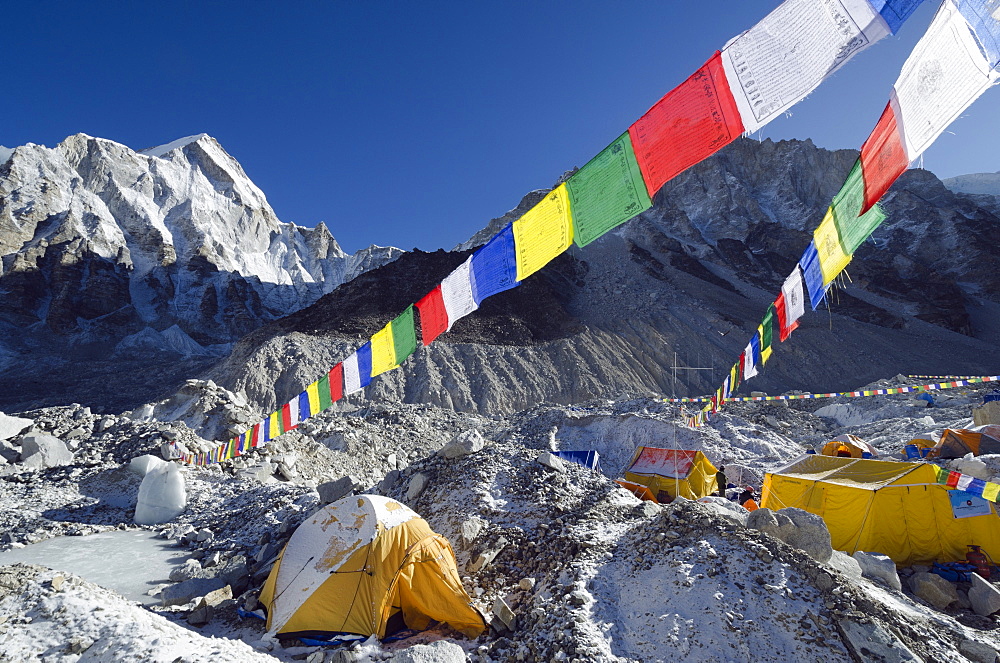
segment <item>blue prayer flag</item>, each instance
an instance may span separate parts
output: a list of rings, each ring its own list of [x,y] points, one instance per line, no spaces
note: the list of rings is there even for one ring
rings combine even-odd
[[[826,293],[827,288],[824,285],[823,275],[820,266],[819,256],[816,248],[814,242],[810,243],[799,262],[809,294],[812,309],[815,310],[822,301]]]
[[[357,356],[361,387],[366,387],[371,381],[372,354],[370,340],[360,347],[356,352]]]
[[[471,275],[473,295],[477,306],[486,298],[519,285],[517,280],[516,257],[512,225],[508,225],[473,254],[471,261]]]
[[[957,7],[974,31],[979,42],[984,50],[991,69],[995,69],[1000,63],[1000,0],[957,0]]]
[[[888,25],[891,32],[895,34],[901,26],[910,16],[913,12],[924,0],[871,0],[871,3],[876,11],[881,15]]]

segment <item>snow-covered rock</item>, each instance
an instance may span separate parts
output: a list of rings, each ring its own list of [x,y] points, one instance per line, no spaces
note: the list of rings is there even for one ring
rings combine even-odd
[[[471,430],[460,433],[449,445],[439,450],[438,454],[446,458],[457,458],[474,453],[482,449],[485,443],[483,436],[478,430]]]
[[[28,429],[34,422],[30,419],[22,417],[10,416],[0,411],[0,441],[8,440],[20,434]]]
[[[465,651],[458,644],[444,640],[439,640],[429,644],[418,644],[395,653],[388,659],[389,663],[463,663],[468,660]]]
[[[974,572],[971,577],[971,587],[968,593],[968,597],[974,611],[981,616],[988,616],[1000,610],[1000,591],[994,585]]]
[[[143,477],[151,470],[163,467],[166,463],[165,461],[152,455],[147,454],[132,459],[129,463],[128,469],[133,473]]]
[[[860,566],[862,574],[867,578],[880,581],[894,590],[901,591],[902,587],[895,563],[888,556],[878,553],[872,552],[856,551],[852,556]]]
[[[134,522],[141,525],[150,525],[168,522],[184,512],[187,502],[184,478],[179,467],[171,462],[152,469],[146,473],[139,488],[134,518]]]

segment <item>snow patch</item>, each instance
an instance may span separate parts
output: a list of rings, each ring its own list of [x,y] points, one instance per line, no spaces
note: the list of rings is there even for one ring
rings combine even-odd
[[[1000,196],[1000,172],[993,173],[978,173],[962,175],[941,180],[945,187],[955,193],[978,194],[996,195]]]

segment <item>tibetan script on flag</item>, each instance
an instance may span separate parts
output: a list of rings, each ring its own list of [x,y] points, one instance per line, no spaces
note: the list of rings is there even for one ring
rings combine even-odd
[[[574,228],[574,242],[582,248],[607,232],[647,209],[652,205],[636,159],[629,134],[626,132],[574,174],[567,183]]]

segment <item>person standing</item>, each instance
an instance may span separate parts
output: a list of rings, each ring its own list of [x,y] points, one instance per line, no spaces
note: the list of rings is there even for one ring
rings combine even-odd
[[[725,466],[720,466],[717,471],[716,477],[717,483],[718,495],[722,497],[726,497],[727,478],[724,472]]]

